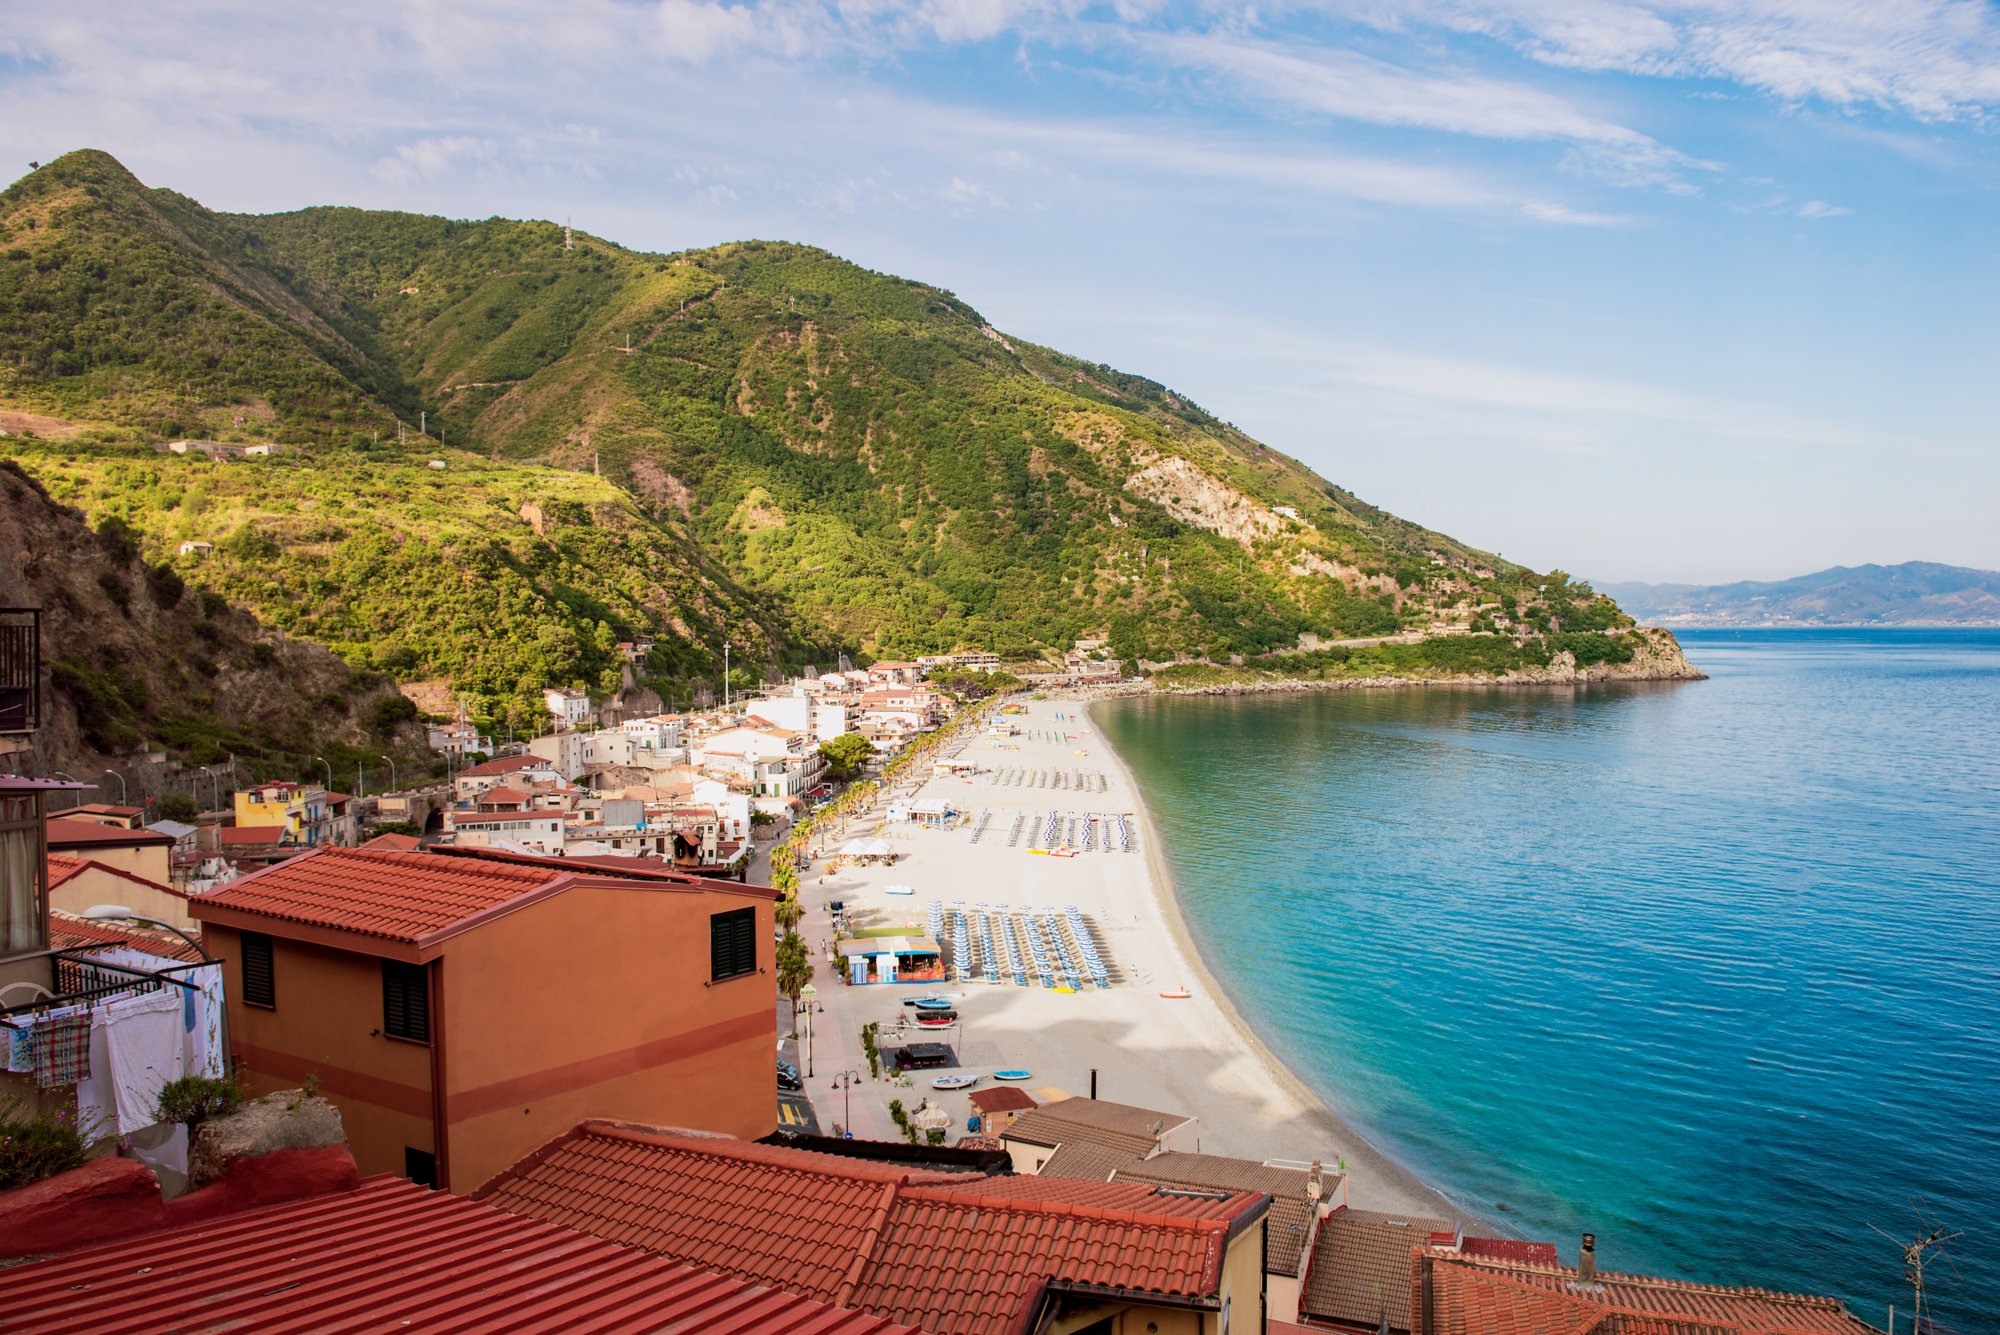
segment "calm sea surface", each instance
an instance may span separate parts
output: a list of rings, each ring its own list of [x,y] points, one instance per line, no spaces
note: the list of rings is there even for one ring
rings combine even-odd
[[[1931,1220],[1965,1232],[1931,1273],[1938,1317],[1958,1331],[2000,1330],[2000,631],[1684,632],[1682,642],[1709,682],[1554,689],[1441,689],[1122,701],[1099,709],[1100,722],[1142,783],[1203,955],[1252,1023],[1297,1072],[1374,1140],[1474,1211],[1573,1253],[1579,1232],[1596,1231],[1601,1267],[1840,1295],[1877,1326],[1910,1306],[1898,1249],[1869,1225],[1907,1241]]]

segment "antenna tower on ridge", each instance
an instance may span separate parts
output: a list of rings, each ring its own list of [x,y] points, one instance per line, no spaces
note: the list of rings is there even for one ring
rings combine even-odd
[[[564,243],[563,247],[566,252],[574,250],[570,216],[566,216],[564,232]]]

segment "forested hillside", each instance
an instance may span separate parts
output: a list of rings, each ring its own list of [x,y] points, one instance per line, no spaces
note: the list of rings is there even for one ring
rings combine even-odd
[[[80,428],[60,443],[15,446],[68,500],[129,518],[159,555],[190,539],[217,545],[184,572],[371,669],[452,677],[504,712],[523,710],[540,680],[607,681],[606,640],[652,630],[667,639],[661,673],[713,678],[723,638],[773,665],[980,647],[1030,659],[1102,632],[1121,658],[1240,657],[1448,622],[1489,629],[1495,617],[1580,632],[1628,624],[1616,607],[1583,587],[1525,571],[1373,508],[1152,382],[1006,337],[950,292],[871,272],[802,245],[751,242],[674,255],[640,254],[543,222],[466,222],[329,207],[264,217],[216,215],[171,192],[145,189],[106,154],[80,151],[30,174],[0,195],[0,409],[42,413]],[[179,436],[290,446],[273,459],[219,463],[164,457],[155,447]],[[541,534],[519,516],[541,501],[565,516]],[[428,471],[438,439],[469,452]]]

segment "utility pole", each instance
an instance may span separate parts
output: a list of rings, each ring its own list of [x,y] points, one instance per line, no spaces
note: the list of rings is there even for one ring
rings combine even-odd
[[[729,661],[731,644],[725,641],[725,676],[724,680],[725,690],[725,713],[729,711],[730,703]]]
[[[420,436],[427,436],[427,410],[420,410]]]
[[[1912,1335],[1924,1335],[1926,1283],[1924,1272],[1932,1252],[1940,1251],[1948,1243],[1962,1236],[1960,1232],[1947,1232],[1942,1225],[1935,1225],[1909,1243],[1900,1244],[1905,1266],[1905,1279],[1913,1288]],[[1871,1224],[1875,1231],[1895,1242],[1885,1231]],[[1894,1307],[1891,1311],[1891,1331],[1894,1326]]]

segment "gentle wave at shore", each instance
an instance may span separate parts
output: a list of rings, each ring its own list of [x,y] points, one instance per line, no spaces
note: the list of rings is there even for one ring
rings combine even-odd
[[[1687,635],[1708,684],[1552,689],[1456,688],[1231,699],[1143,699],[1103,704],[1096,716],[1139,778],[1164,839],[1192,935],[1251,1023],[1337,1111],[1472,1208],[1564,1245],[1593,1228],[1607,1266],[1842,1294],[1874,1321],[1906,1295],[1898,1254],[1867,1225],[1913,1236],[1918,1210],[1968,1232],[1939,1281],[1940,1317],[1971,1329],[2000,1318],[2000,1248],[1979,1233],[2000,1203],[1987,1169],[2000,1147],[2000,997],[2000,835],[1991,819],[2000,793],[2000,633]]]

